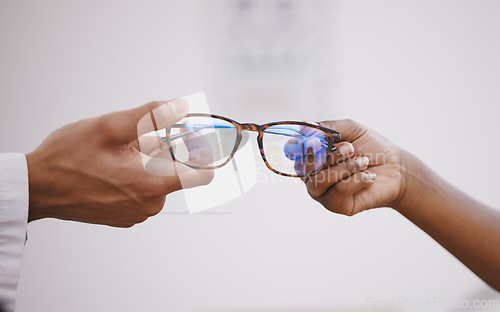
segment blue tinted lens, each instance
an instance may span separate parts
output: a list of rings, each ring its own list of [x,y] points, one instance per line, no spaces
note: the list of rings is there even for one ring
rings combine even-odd
[[[269,127],[265,130],[263,138],[263,146],[266,159],[270,166],[275,170],[282,173],[303,176],[321,169],[324,163],[327,149],[327,139],[323,131],[312,127],[288,124],[283,124]]]

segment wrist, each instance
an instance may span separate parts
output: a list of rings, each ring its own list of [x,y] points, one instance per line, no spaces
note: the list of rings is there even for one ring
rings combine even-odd
[[[432,177],[429,170],[426,165],[413,155],[405,151],[402,151],[401,164],[401,185],[400,192],[397,199],[393,203],[392,208],[405,215],[405,211],[418,205],[420,201],[426,197],[429,193],[427,191],[429,188],[432,181]]]
[[[43,188],[44,185],[47,185],[48,181],[43,182],[43,164],[38,161],[36,156],[33,152],[25,155],[26,157],[28,169],[29,200],[28,222],[47,217],[50,217],[45,212],[44,206],[43,202],[44,202],[45,191]]]

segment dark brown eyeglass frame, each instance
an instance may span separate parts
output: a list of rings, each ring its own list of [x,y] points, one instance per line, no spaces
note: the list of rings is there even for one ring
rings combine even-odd
[[[203,113],[189,113],[183,118],[196,117],[205,117],[223,120],[232,124],[237,131],[237,135],[234,148],[225,162],[216,166],[197,166],[178,161],[194,169],[218,169],[229,163],[238,149],[242,140],[242,131],[246,130],[258,132],[257,141],[262,159],[268,168],[273,172],[281,176],[294,177],[303,177],[315,175],[325,168],[328,157],[326,155],[322,165],[319,169],[313,172],[303,175],[289,174],[280,172],[271,167],[266,158],[263,146],[263,138],[265,130],[271,126],[280,125],[298,125],[305,126],[322,131],[327,139],[327,152],[336,150],[334,143],[339,142],[341,138],[340,134],[334,130],[317,125],[305,122],[293,121],[283,121],[268,123],[261,125],[250,123],[246,123],[242,124],[234,120],[218,115]],[[166,129],[166,135],[165,142],[170,143],[170,130],[177,125],[173,125],[172,127]],[[171,144],[169,144],[169,150],[172,157],[176,162],[177,160],[174,155]]]

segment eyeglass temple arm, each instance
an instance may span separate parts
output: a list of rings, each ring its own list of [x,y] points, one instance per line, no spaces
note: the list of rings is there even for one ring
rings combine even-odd
[[[241,134],[241,140],[238,146],[237,150],[239,150],[248,143],[249,139],[249,137],[248,133],[244,132],[242,133]],[[161,138],[161,140],[167,143],[167,138],[165,137],[163,138]],[[213,160],[217,160],[219,159],[215,159]]]
[[[190,127],[190,131],[185,132],[174,135],[169,135],[169,140],[172,141],[181,138],[185,136],[210,127],[219,129],[228,128],[232,128],[228,126],[213,125],[209,125],[207,126],[198,126],[200,127],[193,129],[191,125]],[[172,128],[186,128],[186,125],[180,124],[175,124],[170,127]],[[167,142],[167,137],[163,137],[160,139],[164,142]],[[168,129],[164,129],[167,131],[168,133]]]

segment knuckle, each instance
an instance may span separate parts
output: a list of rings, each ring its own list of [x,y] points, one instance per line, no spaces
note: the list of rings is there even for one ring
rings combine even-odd
[[[137,185],[136,192],[138,198],[143,202],[148,202],[164,195],[163,193],[164,193],[162,185],[153,181],[143,181]]]
[[[162,200],[158,200],[152,203],[147,207],[147,211],[148,217],[153,216],[159,213],[163,209],[165,201],[165,198],[160,199]]]
[[[351,140],[354,140],[359,137],[360,137],[365,134],[368,130],[366,127],[351,119],[346,119],[342,121],[346,124],[346,125],[349,130],[350,128],[350,135],[347,137]]]
[[[331,167],[326,169],[318,173],[311,176],[310,177],[308,180],[308,184],[315,187],[319,187],[318,186],[328,182],[330,180],[330,176],[332,171]]]
[[[324,121],[318,122],[319,125],[326,128],[331,129],[336,129],[336,126],[338,121],[334,120],[326,120],[328,121]]]
[[[342,215],[343,214],[348,217],[351,217],[355,215],[354,209],[346,207],[347,208],[343,209]]]
[[[350,164],[350,162],[343,162],[335,166],[335,171],[336,172],[332,173],[332,177],[335,178],[335,182],[337,182],[350,176],[353,170],[353,165]]]
[[[360,124],[352,119],[344,119],[340,121],[344,126],[345,128],[350,130],[351,132],[355,132],[360,128]]]
[[[322,195],[322,191],[319,189],[320,188],[309,183],[307,185],[307,189],[308,193],[312,198],[316,200]]]
[[[347,180],[345,180],[340,183],[337,183],[335,186],[336,191],[341,194],[343,194],[347,192],[348,188],[348,184]]]
[[[355,127],[359,124],[357,122],[352,119],[348,118],[349,119],[344,119],[341,121],[347,125],[354,127]]]
[[[135,224],[137,224],[145,222],[149,217],[150,216],[138,216],[135,221]]]
[[[352,217],[355,214],[353,209],[352,205],[349,200],[346,200],[345,197],[342,201],[338,201],[334,204],[334,208],[332,209],[330,208],[331,211],[344,215],[348,217]]]
[[[111,140],[115,139],[119,137],[122,131],[122,127],[121,126],[118,118],[114,118],[115,115],[113,113],[101,117],[99,118],[98,123],[97,129],[99,133],[99,135],[103,136],[103,137]]]
[[[133,222],[126,222],[128,223],[123,223],[116,225],[116,227],[123,228],[130,228],[132,227],[137,223]]]
[[[316,200],[322,204],[325,208],[331,212],[336,213],[340,213],[339,206],[339,205],[333,196],[325,196]]]
[[[337,192],[335,192],[321,197],[317,201],[321,203],[326,209],[332,212],[344,215],[350,217],[355,214],[354,209],[353,202],[348,198],[350,197],[343,196]]]
[[[360,170],[361,168],[361,166],[359,160],[355,159],[356,160],[352,160],[347,163],[346,164],[346,170],[350,173],[354,173]]]

